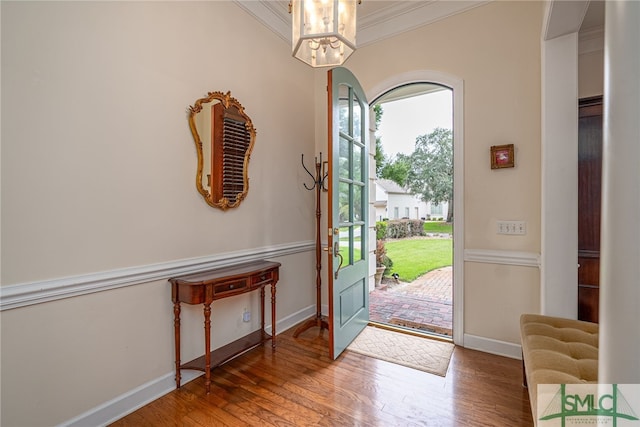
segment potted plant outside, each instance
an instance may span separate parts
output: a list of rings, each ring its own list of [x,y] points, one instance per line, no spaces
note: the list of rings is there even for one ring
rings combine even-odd
[[[375,286],[380,288],[385,270],[392,265],[392,261],[388,257],[386,254],[386,250],[384,240],[378,239],[376,242],[376,263]]]

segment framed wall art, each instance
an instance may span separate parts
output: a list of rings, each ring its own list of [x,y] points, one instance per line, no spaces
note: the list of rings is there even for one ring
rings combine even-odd
[[[505,145],[501,145],[491,146],[490,153],[491,151],[491,169],[509,168],[513,168],[515,164],[514,151],[514,144],[507,144]]]

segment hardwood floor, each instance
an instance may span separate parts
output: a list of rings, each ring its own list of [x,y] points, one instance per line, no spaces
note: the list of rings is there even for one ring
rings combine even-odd
[[[293,339],[294,327],[278,336],[278,348],[273,354],[270,345],[256,348],[214,370],[210,395],[205,394],[203,376],[164,396],[116,422],[111,426],[257,426],[261,425],[294,426],[533,426],[527,391],[522,386],[521,361],[456,347],[446,377],[441,377],[347,351],[334,362],[328,358],[326,331],[321,336],[315,327]]]

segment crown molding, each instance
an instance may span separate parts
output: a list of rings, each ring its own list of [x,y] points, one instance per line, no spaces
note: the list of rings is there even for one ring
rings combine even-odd
[[[551,0],[546,5],[543,27],[543,41],[547,41],[570,34],[579,32],[581,26],[588,9],[589,4],[589,0],[575,0],[571,1]]]
[[[579,54],[585,54],[597,51],[604,51],[604,26],[601,27],[593,28],[586,31],[579,32],[578,45]]]
[[[358,23],[357,36],[357,46],[362,47],[418,28],[489,3],[492,0],[482,1],[425,1],[417,2],[413,1],[403,2],[397,2],[388,8],[382,9],[363,18]]]
[[[281,1],[253,0],[234,0],[232,1],[272,31],[286,42],[291,43],[291,18],[288,12],[288,3]]]
[[[404,1],[390,2],[389,6],[379,9],[372,13],[358,18],[357,39],[357,46],[362,47],[382,40],[449,17],[488,3],[493,0],[432,1]],[[291,44],[291,18],[288,12],[288,1],[250,0],[233,0],[237,5],[251,15],[285,41]]]

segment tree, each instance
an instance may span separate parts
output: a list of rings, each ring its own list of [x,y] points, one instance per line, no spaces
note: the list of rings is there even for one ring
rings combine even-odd
[[[417,136],[414,151],[409,157],[410,165],[407,180],[407,184],[412,193],[420,196],[422,200],[426,202],[439,203],[448,202],[447,222],[451,222],[453,218],[453,146],[452,131],[448,129],[436,128],[433,132],[427,135]]]
[[[399,152],[395,158],[385,163],[379,175],[380,177],[394,181],[399,185],[404,188],[407,184],[409,172],[411,168],[411,157]]]
[[[376,136],[376,151],[374,157],[376,164],[376,176],[379,177],[383,167],[386,162],[386,157],[383,150],[381,138]],[[376,104],[373,108],[375,115],[375,130],[377,131],[382,118],[383,112],[382,106],[380,104]]]

